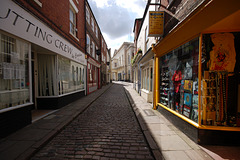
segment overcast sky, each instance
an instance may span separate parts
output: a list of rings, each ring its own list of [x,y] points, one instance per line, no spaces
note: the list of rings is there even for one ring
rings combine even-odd
[[[112,48],[112,56],[113,54],[115,49],[119,49],[123,42],[133,42],[133,32],[134,22],[136,18],[142,18],[145,8],[146,4],[146,0],[88,0],[89,3],[97,21],[103,35],[108,46],[108,48]]]

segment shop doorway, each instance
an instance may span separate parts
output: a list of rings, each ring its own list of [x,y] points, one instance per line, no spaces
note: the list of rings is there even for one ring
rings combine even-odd
[[[32,100],[33,104],[32,109],[32,123],[53,113],[57,111],[58,110],[42,110],[38,108],[37,103],[37,98],[39,95],[38,86],[39,88],[39,76],[38,78],[39,74],[38,63],[39,65],[38,59],[38,55],[42,53],[49,53],[49,51],[41,47],[32,44],[31,61],[31,66],[32,72],[31,70],[32,92]]]

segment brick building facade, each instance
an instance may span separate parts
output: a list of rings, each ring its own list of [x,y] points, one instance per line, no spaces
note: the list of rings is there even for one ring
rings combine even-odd
[[[64,106],[78,99],[99,88],[101,83],[100,78],[101,56],[96,54],[97,50],[101,48],[101,31],[87,1],[88,0],[71,0],[63,1],[53,0],[49,1],[45,0],[5,0],[1,3],[0,16],[0,44],[0,84],[0,128],[1,132],[0,137],[3,137],[31,123],[32,119],[31,111],[42,109],[54,110]],[[89,24],[87,13],[91,14]],[[88,85],[91,77],[92,86]],[[94,84],[97,87],[93,89]]]

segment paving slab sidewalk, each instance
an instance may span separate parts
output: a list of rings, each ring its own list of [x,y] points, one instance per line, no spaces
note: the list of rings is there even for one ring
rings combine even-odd
[[[112,84],[109,84],[94,92],[89,95],[82,98],[74,102],[63,107],[57,111],[19,130],[5,138],[0,139],[0,160],[11,160],[15,159],[22,160],[28,159],[57,134],[68,124],[71,122],[80,114],[91,104],[108,89],[110,88]]]
[[[133,85],[130,83],[125,83],[124,88],[125,86],[126,93],[133,108],[147,140],[151,148],[156,159],[172,160],[212,160],[213,158],[207,153],[197,144],[195,143],[179,130],[170,122],[158,111],[152,109],[152,104],[146,102],[146,100],[142,97],[133,89]]]

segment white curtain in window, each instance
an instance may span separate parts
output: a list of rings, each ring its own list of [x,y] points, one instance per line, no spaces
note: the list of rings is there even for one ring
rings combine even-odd
[[[56,71],[55,56],[51,55],[39,54],[38,57],[38,67],[39,73],[38,77],[39,81],[39,96],[52,96],[56,95],[57,87],[56,82],[57,84],[56,77]]]

